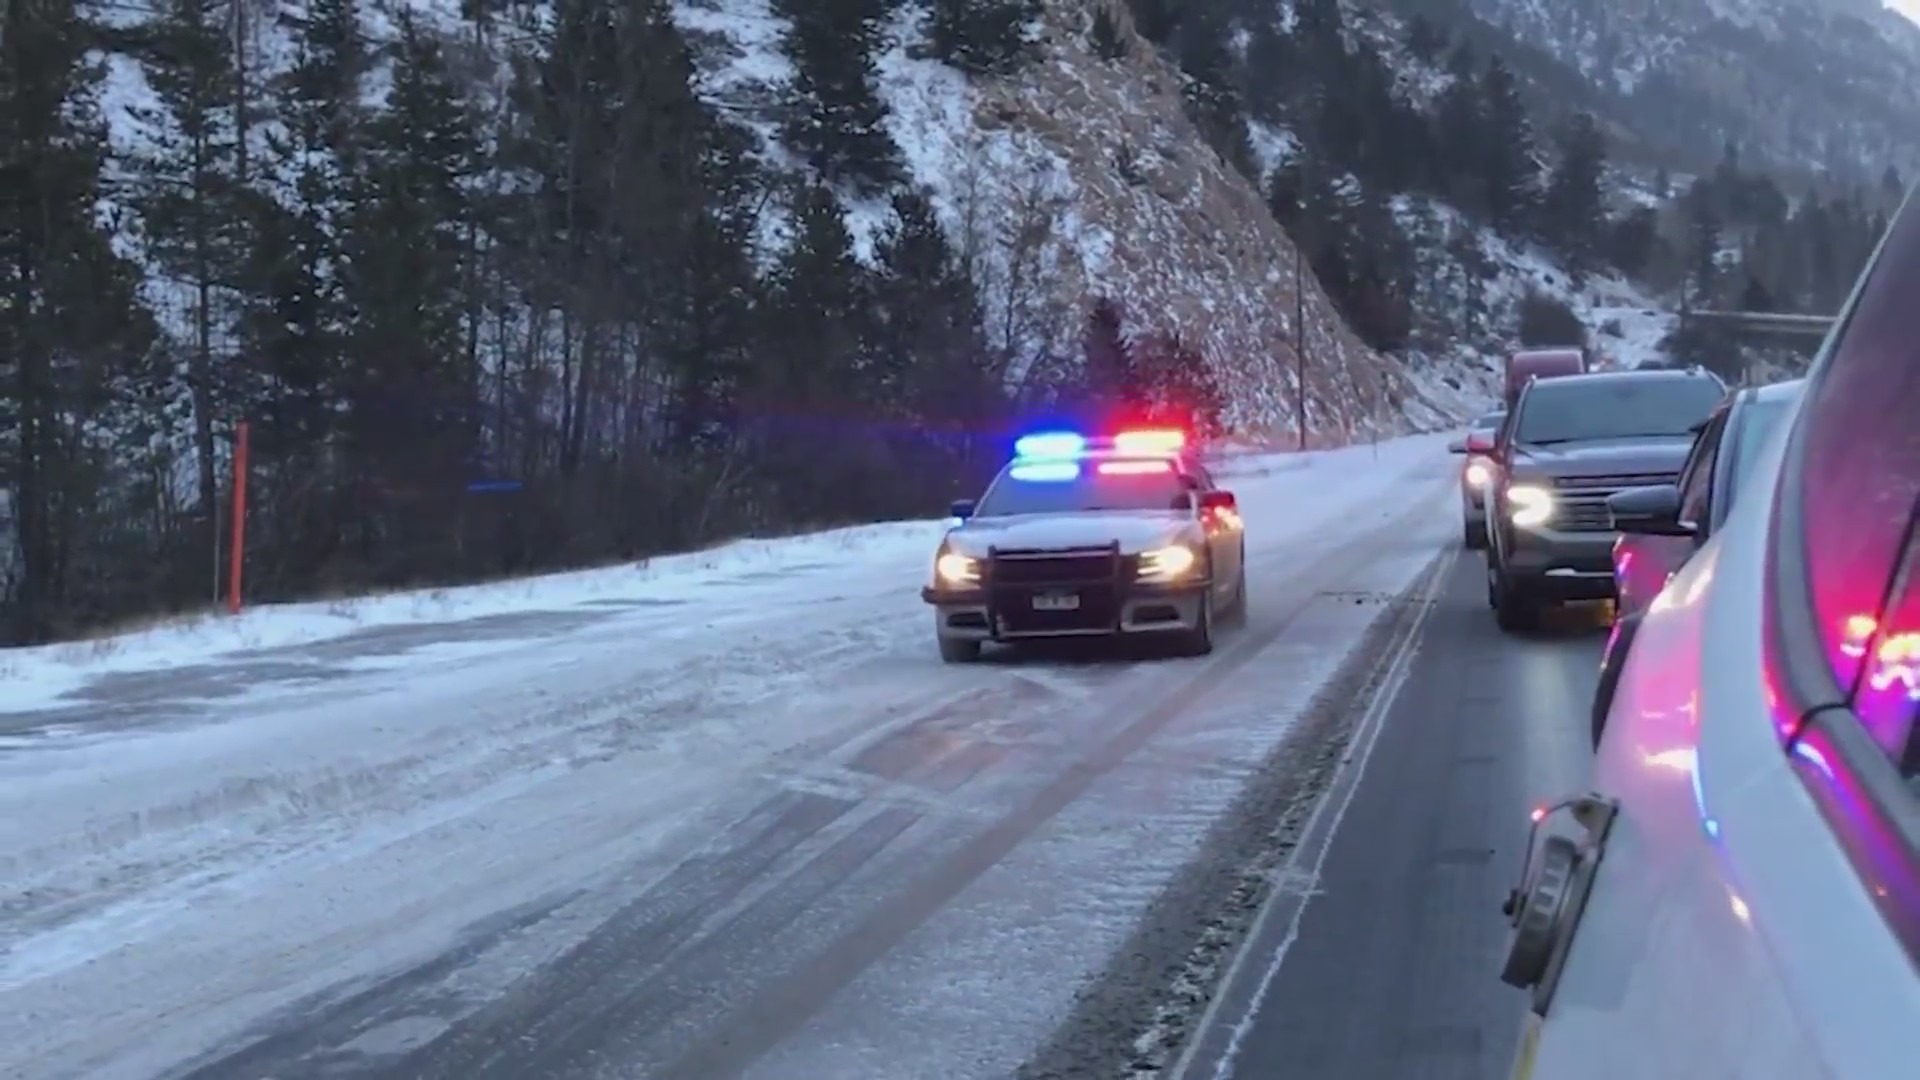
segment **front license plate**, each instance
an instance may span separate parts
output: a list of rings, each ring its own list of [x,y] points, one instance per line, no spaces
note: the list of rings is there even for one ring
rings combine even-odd
[[[1079,610],[1081,597],[1075,593],[1041,593],[1032,597],[1033,610],[1058,612]]]

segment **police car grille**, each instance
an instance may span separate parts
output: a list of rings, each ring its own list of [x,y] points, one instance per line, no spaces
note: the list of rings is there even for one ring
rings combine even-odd
[[[1634,487],[1674,483],[1678,474],[1619,474],[1621,475],[1559,478],[1555,480],[1556,498],[1555,514],[1551,526],[1562,531],[1575,532],[1613,532],[1612,517],[1606,501],[1612,494]]]
[[[1114,547],[1040,552],[995,552],[990,560],[987,578],[992,595],[993,613],[1002,632],[1016,634],[1066,633],[1107,628],[1117,620],[1118,597],[1115,585],[1127,564]],[[1045,594],[1072,594],[1078,603],[1071,611],[1036,608],[1035,597]]]
[[[1068,586],[1111,582],[1115,579],[1118,563],[1111,549],[1066,553],[994,553],[989,570],[989,580],[997,586]]]

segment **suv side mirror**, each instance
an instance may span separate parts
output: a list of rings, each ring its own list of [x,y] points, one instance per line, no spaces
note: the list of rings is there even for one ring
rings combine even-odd
[[[1457,439],[1448,444],[1448,452],[1452,454],[1464,454],[1467,452],[1465,439]]]
[[[1491,434],[1484,432],[1471,432],[1463,441],[1464,453],[1483,455],[1490,455],[1496,450],[1495,438]]]
[[[1626,489],[1610,496],[1607,501],[1614,528],[1624,534],[1633,535],[1686,537],[1695,535],[1696,529],[1679,521],[1681,494],[1676,485],[1653,485]]]
[[[976,501],[969,499],[954,500],[950,507],[950,516],[961,521],[967,520],[974,516],[976,509]]]
[[[1234,493],[1230,491],[1217,490],[1202,493],[1200,506],[1203,511],[1237,511],[1237,499]]]

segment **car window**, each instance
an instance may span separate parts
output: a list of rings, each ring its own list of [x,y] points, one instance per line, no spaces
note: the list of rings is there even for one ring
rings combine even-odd
[[[1498,430],[1505,420],[1506,414],[1504,410],[1500,410],[1483,415],[1476,419],[1472,425],[1471,430],[1477,432],[1490,432]]]
[[[1859,676],[1858,628],[1879,609],[1904,546],[1904,533],[1920,487],[1920,299],[1920,210],[1910,204],[1897,220],[1828,348],[1830,354],[1805,390],[1799,467],[1798,510],[1794,522],[1805,563],[1806,589],[1837,687],[1850,688]]]
[[[1742,409],[1738,434],[1735,442],[1733,468],[1727,478],[1736,491],[1749,474],[1778,427],[1782,418],[1789,414],[1794,403],[1791,399],[1769,398],[1757,398]]]
[[[1680,521],[1699,526],[1709,522],[1712,496],[1712,483],[1719,451],[1727,427],[1728,411],[1719,411],[1697,439],[1678,482],[1680,489]]]
[[[1725,396],[1722,386],[1708,378],[1598,376],[1591,378],[1572,377],[1534,382],[1517,414],[1512,439],[1523,444],[1547,445],[1564,442],[1641,437],[1681,437],[1709,416]]]
[[[1920,779],[1920,738],[1915,737],[1916,710],[1920,710],[1920,541],[1909,536],[1902,564],[1886,604],[1866,638],[1859,646],[1863,667],[1852,694],[1853,710],[1877,745],[1892,759],[1910,783]]]
[[[976,517],[1102,511],[1173,511],[1189,496],[1194,480],[1176,471],[1166,460],[1109,460],[1016,462],[1008,466],[993,483],[976,507]]]
[[[1911,959],[1920,962],[1920,801],[1912,787],[1915,661],[1920,658],[1920,600],[1913,530],[1920,504],[1920,332],[1920,206],[1910,194],[1816,360],[1792,427],[1767,540],[1767,668],[1761,672],[1775,729],[1783,734],[1795,768],[1870,900]]]

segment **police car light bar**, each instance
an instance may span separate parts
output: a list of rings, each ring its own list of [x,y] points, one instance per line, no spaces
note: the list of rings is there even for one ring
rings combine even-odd
[[[1078,433],[1068,432],[1045,432],[1023,436],[1015,442],[1015,455],[1021,458],[1070,458],[1084,453],[1087,448],[1087,439]]]
[[[1040,461],[1015,464],[1010,471],[1011,478],[1017,481],[1048,483],[1070,482],[1078,478],[1081,470],[1079,464],[1073,461]]]
[[[1173,453],[1184,449],[1186,442],[1185,432],[1175,429],[1147,429],[1122,432],[1116,435],[1113,441],[1116,449],[1125,453]]]

